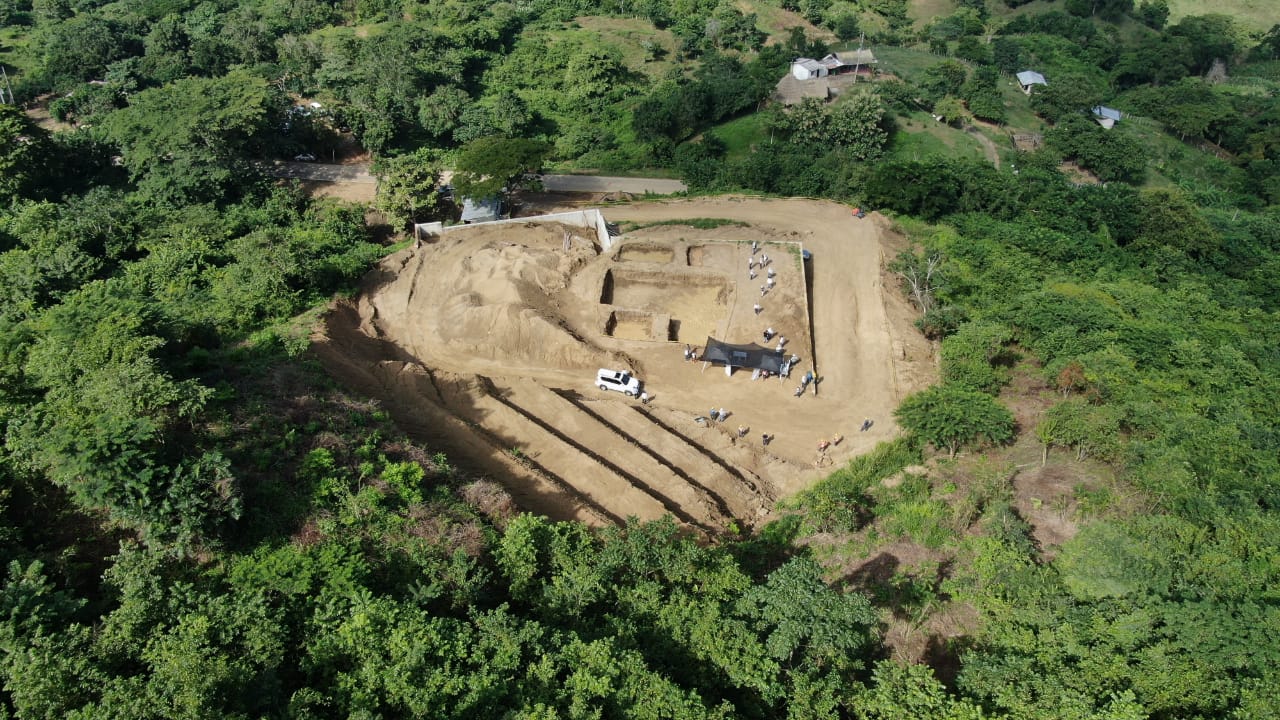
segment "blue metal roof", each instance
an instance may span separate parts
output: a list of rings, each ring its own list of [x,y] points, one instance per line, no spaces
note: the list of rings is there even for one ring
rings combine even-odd
[[[470,198],[463,198],[463,204],[460,219],[463,223],[472,222],[485,222],[500,219],[502,207],[500,198],[493,196],[477,200]]]
[[[1028,70],[1017,73],[1017,79],[1021,85],[1026,86],[1036,84],[1047,85],[1047,81],[1045,80],[1044,76],[1037,72]]]
[[[1093,114],[1103,118],[1109,119],[1113,121],[1119,121],[1123,115],[1120,111],[1104,106],[1098,105],[1092,109]]]

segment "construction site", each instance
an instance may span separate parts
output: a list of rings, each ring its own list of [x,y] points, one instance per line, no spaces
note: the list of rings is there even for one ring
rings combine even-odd
[[[891,414],[902,397],[933,382],[937,371],[934,350],[912,325],[914,314],[883,267],[904,242],[879,215],[855,218],[846,206],[819,201],[719,198],[628,204],[455,228],[428,228],[411,246],[384,259],[364,280],[360,294],[333,306],[316,332],[314,347],[332,376],[379,401],[405,431],[470,470],[502,483],[524,510],[599,525],[671,515],[692,529],[711,534],[753,527],[769,516],[777,500],[802,489],[840,464],[898,433]],[[626,371],[642,382],[644,398],[600,388],[595,380],[600,369]]]

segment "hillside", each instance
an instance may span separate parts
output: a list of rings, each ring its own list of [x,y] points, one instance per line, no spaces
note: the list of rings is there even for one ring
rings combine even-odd
[[[943,0],[440,3],[384,2],[65,3],[12,0],[0,11],[0,523],[0,718],[959,718],[1156,720],[1280,718],[1280,29],[1268,2],[1227,0],[1211,8],[1179,0]],[[555,171],[680,178],[686,197],[546,192]],[[462,213],[513,213],[509,222],[460,225]]]

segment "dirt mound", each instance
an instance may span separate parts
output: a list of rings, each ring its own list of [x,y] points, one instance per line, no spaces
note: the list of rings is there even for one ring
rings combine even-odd
[[[384,259],[372,275],[373,280],[358,300],[363,331],[378,337],[394,337],[396,345],[422,364],[464,372],[477,370],[477,362],[491,369],[520,370],[585,371],[626,361],[615,353],[608,352],[567,330],[559,316],[552,297],[565,290],[573,270],[598,254],[583,230],[561,224],[525,224],[463,230],[465,240],[454,239],[462,234],[446,234],[439,243],[410,248]]]

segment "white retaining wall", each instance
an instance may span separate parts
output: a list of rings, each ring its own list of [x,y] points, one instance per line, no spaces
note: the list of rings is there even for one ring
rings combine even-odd
[[[502,224],[557,223],[585,228],[594,231],[603,250],[608,252],[614,244],[603,215],[598,208],[581,210],[527,217],[516,218],[463,225],[457,225],[442,227],[440,223],[415,224],[415,236],[420,239],[426,236],[450,232],[462,231],[472,227],[485,227]]]

